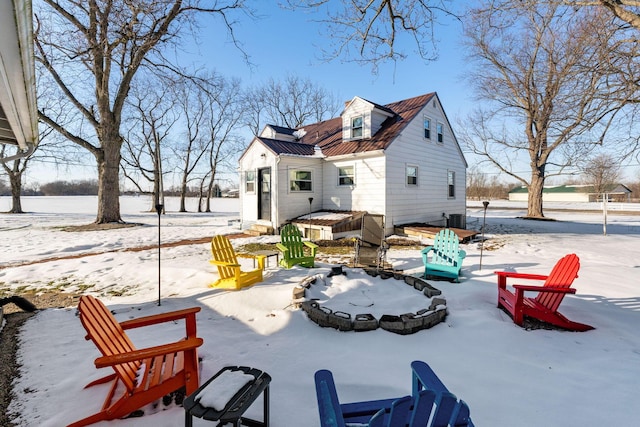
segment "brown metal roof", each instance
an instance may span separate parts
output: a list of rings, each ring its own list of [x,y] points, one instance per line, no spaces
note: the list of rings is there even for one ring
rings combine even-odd
[[[435,97],[435,92],[381,106],[373,103],[378,109],[395,114],[383,122],[381,128],[371,138],[356,140],[342,141],[342,118],[338,117],[324,121],[300,127],[305,130],[305,134],[298,142],[288,142],[262,138],[257,138],[277,154],[314,155],[313,150],[309,151],[305,146],[313,147],[317,145],[322,149],[322,153],[328,157],[386,149],[404,128],[424,107],[429,101]]]
[[[276,154],[286,154],[295,155],[310,156],[314,154],[314,147],[311,145],[301,143],[270,139],[269,138],[257,137],[261,142]]]

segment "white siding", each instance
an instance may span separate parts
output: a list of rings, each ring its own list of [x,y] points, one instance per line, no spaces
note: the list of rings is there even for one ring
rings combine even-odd
[[[305,214],[308,214],[310,210],[309,198],[313,197],[311,208],[312,211],[317,211],[322,209],[323,190],[322,171],[322,160],[318,158],[310,158],[290,156],[282,156],[277,166],[277,174],[274,174],[274,180],[278,185],[274,184],[273,193],[278,210],[277,227],[289,220]],[[310,170],[312,173],[312,191],[291,191],[289,184],[289,170]]]
[[[324,194],[323,205],[324,209],[364,211],[377,214],[384,214],[385,198],[385,165],[384,156],[380,154],[374,157],[345,159],[325,162],[324,167]],[[354,166],[355,180],[355,186],[338,186],[338,170],[339,166]]]
[[[343,133],[343,140],[360,139],[370,138],[372,133],[372,123],[371,116],[373,105],[356,97],[350,105],[342,114],[342,121],[343,125],[342,129]],[[359,117],[360,115],[363,119],[363,133],[362,137],[355,138],[351,138],[351,124],[352,118]]]
[[[439,104],[431,101],[402,132],[387,150],[387,184],[386,193],[388,200],[386,223],[387,232],[395,225],[413,222],[427,222],[435,224],[446,224],[443,214],[447,216],[454,214],[466,215],[466,164],[453,133]],[[418,186],[411,186],[406,184],[405,165],[418,166]],[[448,171],[455,172],[455,198],[448,198]],[[432,136],[430,140],[424,138],[423,116],[432,118]],[[444,138],[443,143],[436,142],[435,125],[438,121],[444,124]]]
[[[262,143],[254,140],[244,154],[240,161],[240,178],[240,185],[239,192],[241,208],[240,214],[243,222],[243,228],[247,224],[252,224],[258,220],[258,169],[270,167],[275,171],[275,158],[272,152],[265,147]],[[254,171],[255,177],[255,188],[253,192],[246,193],[245,171]],[[275,193],[276,189],[273,174],[272,177],[272,207],[271,205],[272,219],[276,210],[275,199]],[[265,155],[263,159],[262,154]]]
[[[371,138],[380,128],[382,124],[390,115],[389,113],[381,111],[372,104],[356,96],[347,109],[344,110],[342,114],[342,120],[343,126],[342,128],[344,140],[357,139],[364,139]],[[356,117],[363,117],[363,133],[362,137],[356,138],[351,138],[351,127],[352,119]]]

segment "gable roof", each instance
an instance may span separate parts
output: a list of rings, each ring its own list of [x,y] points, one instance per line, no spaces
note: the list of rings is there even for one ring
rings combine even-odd
[[[355,140],[343,141],[342,136],[342,118],[338,117],[309,125],[301,126],[300,130],[304,129],[305,135],[296,142],[281,141],[260,137],[255,137],[276,154],[313,155],[315,151],[313,147],[317,145],[325,156],[329,157],[380,150],[385,150],[413,118],[437,95],[433,92],[382,106],[372,103],[375,107],[392,115],[385,120],[378,131],[371,138]],[[286,128],[270,126],[275,129],[281,129],[283,134],[292,134],[295,130],[288,132]]]

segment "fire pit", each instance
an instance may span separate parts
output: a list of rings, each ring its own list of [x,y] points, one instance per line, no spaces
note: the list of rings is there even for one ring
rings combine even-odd
[[[306,277],[294,288],[293,295],[294,303],[304,310],[309,318],[320,326],[334,328],[340,331],[367,331],[379,328],[402,335],[411,334],[423,329],[430,328],[446,319],[446,299],[438,297],[442,292],[422,279],[396,272],[357,268],[345,270],[342,266],[332,268],[328,274],[318,274]],[[397,314],[389,314],[389,304],[402,307],[409,312]],[[418,292],[422,295],[420,299]]]

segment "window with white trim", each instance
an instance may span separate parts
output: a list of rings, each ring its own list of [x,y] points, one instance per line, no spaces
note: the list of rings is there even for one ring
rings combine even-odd
[[[431,139],[431,120],[430,118],[425,116],[424,119],[424,138],[427,139]]]
[[[444,126],[442,123],[438,122],[437,125],[437,141],[441,143],[443,142]]]
[[[245,174],[245,192],[247,193],[251,193],[255,192],[255,171],[251,170],[252,171],[246,171]]]
[[[353,165],[347,166],[338,167],[338,186],[351,186],[355,184],[355,173],[354,169],[355,169]]]
[[[448,198],[455,198],[455,172],[453,171],[448,171],[448,175],[447,179],[448,183]]]
[[[362,137],[363,133],[363,116],[360,116],[352,118],[351,123],[351,138],[358,138]]]
[[[418,182],[418,167],[416,166],[407,165],[406,168],[406,184],[412,186],[417,186]]]
[[[295,192],[300,191],[304,191],[308,192],[312,191],[312,172],[309,170],[290,170],[289,174],[290,182],[290,191]]]

